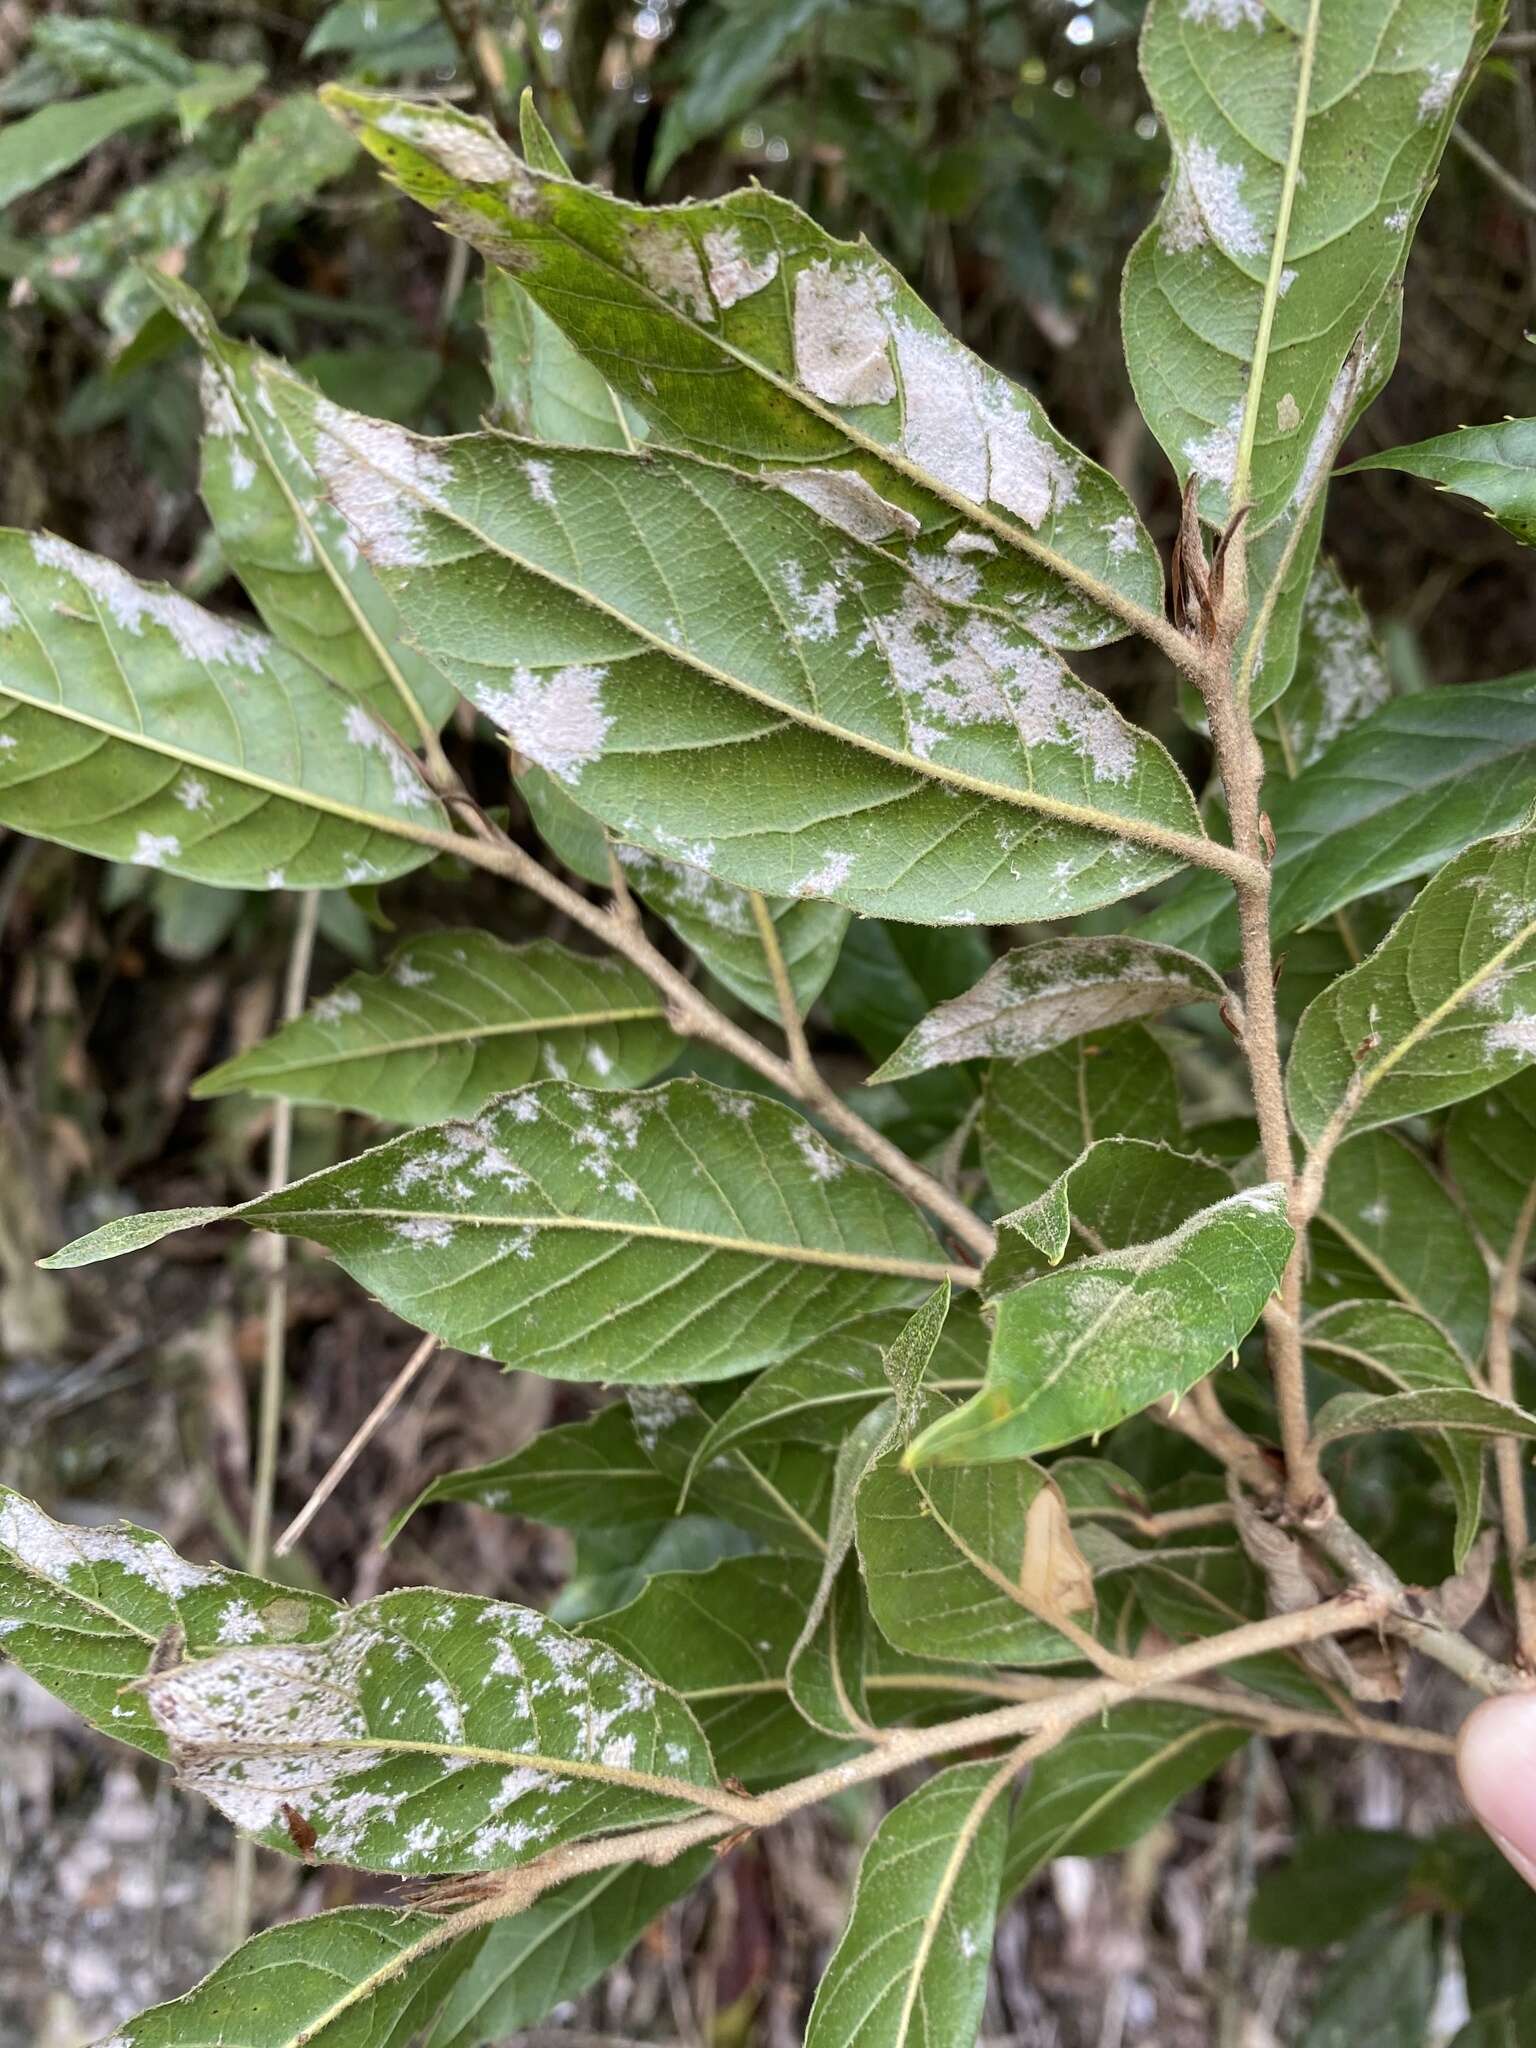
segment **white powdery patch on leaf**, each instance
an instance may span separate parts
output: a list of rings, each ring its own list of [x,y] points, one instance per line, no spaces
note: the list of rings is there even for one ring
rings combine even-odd
[[[0,631],[7,631],[15,627],[19,622],[19,615],[13,600],[7,595],[0,593]]]
[[[235,1597],[222,1609],[215,1639],[224,1645],[244,1645],[261,1638],[264,1632],[260,1618],[249,1600]]]
[[[1243,407],[1239,404],[1234,406],[1225,424],[1214,427],[1206,437],[1185,442],[1183,449],[1184,456],[1194,474],[1203,481],[1230,488],[1235,476],[1238,443],[1242,425]]]
[[[890,360],[889,337],[884,308],[893,288],[884,273],[866,264],[846,263],[836,266],[824,259],[809,265],[796,277],[793,318],[794,352],[797,377],[813,394],[834,405],[886,404],[896,396],[896,381]]]
[[[48,534],[34,535],[31,549],[37,564],[71,575],[106,610],[119,628],[138,638],[149,623],[168,630],[181,653],[190,660],[241,667],[253,673],[261,672],[270,644],[264,636],[218,618],[179,593],[143,586],[117,565]]]
[[[362,1007],[362,999],[358,992],[344,988],[330,992],[316,1000],[311,1006],[311,1016],[323,1022],[330,1023],[339,1022],[344,1016],[358,1014]]]
[[[1224,31],[1233,31],[1244,23],[1261,32],[1265,24],[1264,0],[1186,0],[1180,12],[1182,18],[1201,25],[1209,23]]]
[[[603,710],[600,686],[609,672],[603,667],[576,664],[542,677],[522,667],[513,670],[511,684],[503,688],[481,687],[474,692],[477,705],[525,757],[566,783],[578,783],[582,769],[600,758],[611,721]]]
[[[648,285],[663,300],[702,323],[714,323],[716,314],[694,244],[682,228],[661,225],[641,227],[632,234],[629,247]]]
[[[509,148],[489,130],[442,109],[413,110],[396,105],[373,116],[374,124],[385,133],[420,151],[454,177],[471,184],[494,186],[518,178],[522,168]]]
[[[798,898],[834,896],[847,883],[854,865],[854,856],[846,851],[834,850],[826,855],[819,867],[803,876],[794,886],[793,894]],[[745,1114],[739,1110],[733,1110],[734,1114]]]
[[[625,844],[617,849],[618,858],[636,886],[665,916],[700,921],[725,934],[747,937],[755,928],[747,892],[719,880],[699,867],[669,860]]]
[[[1313,748],[1320,750],[1389,699],[1391,685],[1386,666],[1373,642],[1364,610],[1332,575],[1315,575],[1305,597],[1304,626],[1314,652],[1313,686],[1317,707],[1312,735]]]
[[[1139,523],[1134,513],[1125,513],[1104,524],[1100,529],[1106,536],[1111,557],[1118,558],[1136,551],[1139,545]]]
[[[418,1217],[392,1223],[391,1228],[394,1235],[405,1242],[430,1245],[437,1248],[446,1248],[454,1242],[455,1224],[451,1219],[442,1217]]]
[[[975,503],[995,502],[1016,513],[1032,528],[1076,497],[1075,470],[1039,431],[1027,400],[947,334],[901,318],[892,327],[905,397],[901,447],[916,465]]]
[[[238,1825],[259,1833],[280,1823],[283,1803],[295,1804],[316,1829],[318,1849],[331,1860],[345,1860],[362,1835],[368,1809],[332,1807],[341,1785],[379,1765],[377,1752],[340,1748],[369,1734],[359,1691],[365,1660],[378,1639],[368,1626],[344,1624],[335,1638],[322,1645],[238,1648],[180,1665],[149,1680],[145,1688],[151,1712],[170,1743],[173,1760],[189,1789],[199,1792]],[[364,1795],[376,1809],[393,1804],[386,1795]]]
[[[1460,80],[1461,66],[1429,66],[1425,74],[1427,82],[1422,90],[1418,103],[1418,117],[1421,122],[1433,119],[1445,111]]]
[[[731,225],[724,228],[708,230],[702,237],[711,290],[718,305],[724,309],[764,289],[778,273],[780,259],[777,250],[770,249],[755,263],[745,252],[738,226]]]
[[[813,589],[808,587],[800,564],[791,559],[782,564],[779,572],[791,604],[790,630],[796,640],[820,642],[832,639],[837,632],[837,616],[841,593],[835,580],[826,579]]]
[[[390,978],[396,985],[407,988],[431,985],[437,978],[432,970],[416,968],[405,956],[396,959],[389,970]]]
[[[995,540],[989,535],[974,529],[959,529],[944,543],[944,550],[947,554],[963,556],[972,555],[997,556],[1000,550]]]
[[[156,834],[147,830],[140,830],[129,858],[133,864],[154,868],[163,867],[167,859],[178,857],[182,851],[179,837],[171,834]]]
[[[956,731],[984,724],[1010,727],[1026,747],[1052,743],[1068,746],[1084,760],[1095,780],[1126,782],[1135,765],[1135,739],[1106,699],[1071,677],[1050,653],[987,614],[957,610],[915,582],[907,586],[897,610],[870,622],[854,646],[855,654],[871,640],[885,658],[892,680],[910,705],[910,749],[923,760]]]
[[[1265,235],[1241,195],[1246,171],[1241,165],[1229,163],[1201,138],[1194,138],[1179,159],[1160,237],[1164,248],[1187,253],[1209,239],[1229,255],[1260,255],[1267,247]]]
[[[865,479],[853,471],[814,469],[778,472],[767,479],[771,487],[788,493],[840,530],[861,541],[876,542],[898,532],[915,536],[921,525],[913,515],[883,498]]]
[[[816,1180],[825,1183],[840,1177],[848,1163],[827,1145],[825,1141],[807,1124],[797,1122],[791,1126],[790,1135],[802,1159]]]
[[[351,745],[376,754],[382,759],[388,771],[394,802],[405,808],[420,808],[431,801],[412,756],[359,705],[348,706],[343,723],[345,736]]]
[[[248,431],[228,382],[215,366],[205,358],[201,362],[199,372],[199,388],[205,431],[210,437],[218,439],[238,439]]]
[[[528,480],[530,492],[534,500],[552,509],[558,505],[553,482],[553,466],[550,462],[530,457],[523,464],[524,473]]]
[[[201,778],[185,770],[174,785],[173,794],[178,802],[188,811],[194,813],[211,809],[211,801],[208,786]]]
[[[673,1426],[689,1417],[694,1411],[694,1403],[687,1394],[677,1389],[662,1387],[632,1386],[626,1390],[628,1404],[638,1440],[648,1456],[653,1454],[663,1437]]]
[[[1485,1051],[1490,1060],[1501,1054],[1513,1052],[1527,1059],[1536,1059],[1536,1012],[1518,1011],[1512,1016],[1489,1028],[1485,1035]]]
[[[315,464],[320,478],[355,547],[379,567],[419,567],[426,559],[423,543],[424,507],[442,508],[442,493],[453,479],[450,465],[427,444],[394,424],[351,415],[323,400],[316,404]]]
[[[74,1570],[113,1565],[154,1587],[173,1601],[196,1589],[222,1582],[223,1571],[187,1562],[160,1538],[119,1528],[97,1528],[57,1524],[27,1500],[12,1495],[0,1500],[0,1553],[6,1553],[23,1568],[55,1584],[67,1587]]]

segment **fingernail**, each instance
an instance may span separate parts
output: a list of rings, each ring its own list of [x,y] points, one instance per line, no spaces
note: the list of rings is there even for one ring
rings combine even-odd
[[[1487,1700],[1464,1722],[1458,1741],[1457,1764],[1462,1790],[1469,1806],[1527,1882],[1536,1887],[1536,1694],[1510,1694]]]

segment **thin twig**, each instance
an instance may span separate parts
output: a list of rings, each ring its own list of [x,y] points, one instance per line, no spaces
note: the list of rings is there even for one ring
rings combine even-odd
[[[255,1457],[245,1569],[260,1577],[268,1563],[284,1385],[284,1359],[286,1346],[288,1238],[273,1233],[263,1240],[266,1263],[262,1369],[258,1405]],[[304,1010],[318,925],[319,891],[299,893],[285,977],[281,1011],[283,1022],[294,1022]],[[236,1840],[233,1863],[230,1919],[233,1942],[241,1942],[249,1931],[254,1877],[254,1843],[242,1836]],[[280,1098],[273,1106],[269,1151],[268,1188],[275,1193],[287,1185],[291,1159],[292,1103]]]
[[[823,1094],[825,1085],[812,1057],[794,988],[773,918],[761,892],[749,891],[750,904],[777,1001],[790,1064],[806,1100]]]
[[[1525,185],[1464,128],[1458,123],[1452,128],[1451,138],[1471,162],[1517,207],[1529,214],[1536,215],[1536,194]]]
[[[1512,1579],[1520,1663],[1536,1672],[1536,1581],[1528,1575],[1530,1530],[1525,1491],[1524,1454],[1517,1438],[1501,1435],[1494,1444],[1506,1554]],[[1512,1330],[1519,1302],[1521,1277],[1536,1216],[1536,1183],[1532,1181],[1493,1287],[1487,1345],[1487,1382],[1494,1397],[1513,1405],[1515,1398],[1512,1345]]]
[[[364,1449],[390,1415],[437,1350],[439,1339],[429,1335],[417,1346],[314,1489],[306,1503],[283,1532],[274,1546],[274,1556],[287,1556]]]

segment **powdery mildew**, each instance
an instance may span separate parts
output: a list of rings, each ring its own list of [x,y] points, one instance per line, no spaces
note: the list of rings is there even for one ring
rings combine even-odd
[[[169,632],[182,654],[190,660],[236,666],[260,674],[270,645],[265,636],[231,624],[206,611],[179,593],[141,585],[119,566],[45,533],[32,536],[32,554],[39,565],[71,575],[107,612],[116,626],[137,638],[149,623]]]
[[[859,541],[876,542],[896,533],[915,535],[921,527],[914,515],[884,499],[861,475],[848,470],[813,469],[777,472],[767,479],[770,485],[793,496],[831,524]]]
[[[608,673],[605,667],[574,664],[541,676],[521,666],[513,670],[511,684],[502,688],[483,686],[475,691],[475,703],[505,733],[519,753],[568,784],[579,782],[582,769],[599,759],[612,720],[604,713],[600,686]]]
[[[794,639],[811,642],[827,641],[836,636],[838,607],[842,593],[834,580],[826,579],[813,589],[807,586],[800,564],[792,559],[782,564],[779,572],[790,602],[790,630]]]
[[[422,109],[417,111],[394,104],[373,117],[375,124],[385,133],[420,151],[452,176],[467,183],[487,186],[508,183],[519,176],[523,169],[511,151],[491,130],[444,110]]]
[[[709,284],[717,304],[724,309],[764,289],[778,273],[780,259],[777,250],[771,248],[757,262],[751,259],[743,248],[739,227],[730,225],[705,232],[702,242],[709,273]]]
[[[1233,31],[1244,23],[1261,32],[1265,24],[1264,0],[1186,0],[1180,12],[1182,18],[1197,24],[1211,24],[1224,31]]]
[[[418,567],[427,559],[423,544],[425,505],[441,505],[441,494],[453,478],[450,465],[427,445],[393,424],[348,414],[323,399],[315,405],[316,436],[314,446],[316,470],[357,549],[380,567]]]
[[[1163,248],[1185,253],[1203,245],[1208,238],[1229,255],[1259,255],[1267,249],[1266,237],[1240,194],[1245,175],[1243,166],[1226,162],[1213,148],[1197,136],[1180,155],[1159,235]]]
[[[799,381],[817,396],[834,405],[886,404],[897,395],[884,308],[893,288],[884,273],[866,264],[834,264],[824,259],[804,267],[795,280],[793,328],[796,371]]]
[[[0,1549],[26,1570],[58,1586],[68,1586],[75,1570],[91,1571],[96,1566],[115,1566],[150,1585],[174,1601],[195,1590],[220,1583],[226,1575],[219,1569],[189,1563],[160,1538],[122,1528],[98,1528],[58,1524],[27,1500],[13,1493],[0,1497]]]
[[[413,759],[397,741],[379,725],[360,704],[347,707],[343,722],[345,737],[351,745],[379,755],[388,770],[394,802],[405,808],[420,808],[429,803],[430,799]]]
[[[714,304],[706,285],[697,250],[684,229],[668,225],[639,227],[630,237],[629,248],[648,285],[663,300],[698,321],[712,324],[716,319]]]

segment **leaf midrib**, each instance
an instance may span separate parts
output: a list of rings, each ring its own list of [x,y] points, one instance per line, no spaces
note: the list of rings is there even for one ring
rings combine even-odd
[[[458,1044],[474,1044],[486,1039],[600,1027],[604,1025],[664,1018],[665,1006],[658,1004],[523,1018],[497,1024],[472,1024],[448,1030],[383,1041],[369,1046],[326,1048],[307,1057],[294,1057],[287,1061],[258,1061],[256,1053],[240,1056],[239,1066],[250,1060],[250,1079],[274,1079],[311,1069]],[[227,1063],[232,1070],[238,1062]]]

